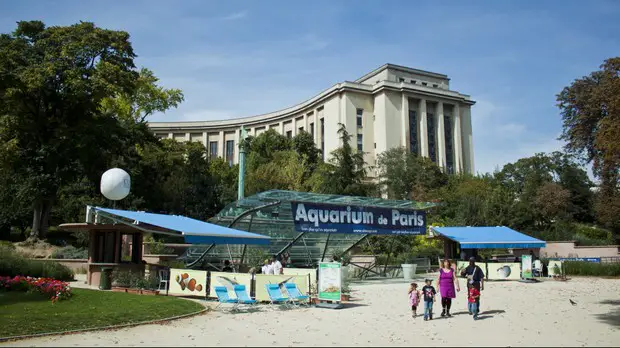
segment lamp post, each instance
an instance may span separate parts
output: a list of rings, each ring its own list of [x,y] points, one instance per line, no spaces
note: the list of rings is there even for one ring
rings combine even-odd
[[[245,141],[247,137],[247,133],[243,125],[241,128],[241,134],[239,148],[239,168],[238,191],[238,202],[244,198],[244,186],[245,164]]]

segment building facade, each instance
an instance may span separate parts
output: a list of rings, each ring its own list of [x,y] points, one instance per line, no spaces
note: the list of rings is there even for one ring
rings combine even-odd
[[[205,145],[211,157],[221,157],[233,164],[238,162],[238,148],[242,125],[250,135],[257,136],[269,129],[275,129],[278,133],[291,137],[302,131],[307,131],[312,135],[325,160],[329,160],[329,154],[341,145],[337,132],[339,123],[345,124],[358,151],[364,151],[366,163],[375,166],[379,154],[393,147],[403,147],[421,156],[428,157],[448,173],[474,173],[474,159],[471,114],[471,106],[475,103],[469,96],[449,89],[449,79],[447,75],[424,71],[391,64],[387,64],[352,82],[346,81],[335,85],[308,100],[287,109],[261,115],[221,121],[171,122],[150,122],[149,127],[161,138],[169,138],[181,141],[200,141]]]

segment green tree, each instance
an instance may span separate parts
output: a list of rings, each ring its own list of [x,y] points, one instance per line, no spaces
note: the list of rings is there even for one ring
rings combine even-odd
[[[291,150],[292,146],[291,140],[285,136],[278,133],[273,129],[270,129],[255,137],[248,137],[245,142],[246,149],[248,158],[247,164],[249,171],[261,165],[269,162],[273,159],[275,152]]]
[[[331,157],[329,162],[319,167],[310,180],[314,191],[321,193],[336,194],[358,196],[365,196],[374,193],[374,187],[367,180],[367,166],[364,160],[364,153],[356,151],[351,146],[351,136],[348,132],[343,124],[339,124],[338,134],[342,145],[331,153]]]
[[[215,184],[214,188],[218,206],[218,212],[226,205],[237,200],[238,180],[238,173],[239,169],[237,165],[230,166],[227,161],[221,158],[210,159],[209,166],[209,172],[213,179]]]
[[[83,204],[102,204],[106,202],[98,192],[99,179],[104,170],[116,166],[126,169],[132,174],[132,194],[119,205],[136,208],[148,204],[143,196],[156,191],[157,176],[152,172],[141,177],[143,149],[161,146],[145,122],[146,118],[154,112],[163,112],[181,102],[183,97],[179,90],[163,88],[157,85],[157,78],[147,68],[137,72],[133,64],[134,55],[127,32],[98,29],[91,23],[81,23],[67,27],[46,27],[41,21],[19,22],[15,33],[0,36],[0,166],[8,168],[13,176],[20,178],[11,187],[17,200],[33,207],[32,237],[44,237],[50,220],[71,221],[83,217]]]
[[[119,127],[109,127],[115,123],[99,111],[102,100],[118,93],[132,93],[138,75],[133,64],[134,55],[127,32],[98,29],[91,23],[82,22],[68,27],[46,27],[41,21],[18,22],[17,29],[11,34],[2,34],[0,40],[0,152],[5,152],[4,160],[10,163],[16,175],[21,178],[19,197],[29,202],[33,209],[32,237],[43,237],[47,231],[50,213],[60,187],[80,177],[79,168],[90,168],[93,160],[101,156],[101,144],[111,143]],[[100,146],[87,146],[96,142]]]
[[[389,198],[396,199],[423,200],[431,198],[429,195],[431,191],[439,188],[448,183],[447,175],[442,172],[439,167],[428,158],[419,156],[406,150],[405,148],[393,148],[380,154],[378,160],[379,175],[383,188],[387,193]]]
[[[112,96],[105,98],[101,101],[101,109],[104,114],[110,114],[122,119],[131,121],[135,123],[144,123],[149,116],[156,112],[164,112],[172,108],[176,108],[184,99],[182,91],[178,89],[167,89],[157,84],[159,80],[152,71],[142,67],[139,73],[134,89],[129,94],[127,91],[119,90]]]
[[[298,153],[300,157],[305,159],[305,164],[307,168],[308,173],[313,172],[317,167],[321,161],[321,151],[317,148],[312,135],[306,131],[302,131],[295,136],[292,140],[292,149]]]
[[[563,131],[561,139],[566,141],[566,151],[579,155],[587,162],[592,164],[593,174],[601,180],[600,189],[596,205],[597,217],[600,222],[613,230],[616,236],[620,231],[620,97],[620,56],[606,60],[601,66],[601,70],[593,72],[588,76],[575,80],[570,86],[566,87],[557,95],[557,99],[563,122]]]
[[[551,154],[538,153],[531,157],[520,159],[516,162],[505,165],[501,171],[495,174],[496,179],[508,190],[509,194],[515,201],[514,212],[512,222],[515,227],[528,230],[537,229],[548,229],[554,221],[560,220],[568,222],[578,218],[577,221],[588,222],[592,220],[592,193],[590,189],[592,185],[584,169],[579,166],[571,155],[555,152]],[[562,201],[555,201],[547,199],[552,196]],[[552,217],[548,214],[553,211]],[[562,212],[558,210],[561,206]]]
[[[249,195],[273,189],[300,191],[304,191],[304,174],[306,170],[306,159],[294,151],[279,151],[274,153],[271,161],[256,168],[252,171],[248,173],[247,182],[247,191]]]
[[[171,173],[162,184],[164,192],[165,199],[162,206],[163,210],[170,214],[184,215],[201,220],[206,220],[216,214],[218,206],[214,182],[210,174],[209,165],[207,158],[207,152],[202,143],[195,142],[181,143],[182,151],[180,158],[181,165],[173,167]]]

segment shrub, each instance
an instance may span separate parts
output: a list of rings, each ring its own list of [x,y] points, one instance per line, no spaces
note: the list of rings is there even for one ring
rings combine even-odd
[[[592,262],[570,261],[566,261],[563,268],[566,275],[594,276],[611,276],[615,277],[620,276],[620,263],[596,263]]]
[[[160,264],[166,267],[171,268],[182,269],[186,268],[186,265],[184,261],[178,260],[165,260],[161,262],[160,263]]]
[[[52,253],[51,257],[55,259],[88,259],[88,250],[84,248],[77,248],[73,246],[67,246],[56,250]]]
[[[0,247],[4,247],[11,250],[15,250],[15,247],[12,242],[8,241],[0,240]]]
[[[56,262],[50,261],[31,260],[26,258],[17,252],[6,247],[0,246],[0,276],[7,276],[11,277],[20,276],[29,276],[35,278],[51,278],[62,281],[68,281],[73,280],[73,272],[67,267]]]
[[[115,286],[133,288],[137,289],[156,290],[159,285],[159,280],[156,274],[152,272],[147,276],[143,276],[141,273],[124,270],[113,271],[112,277],[113,285]]]
[[[71,295],[71,288],[67,283],[48,278],[38,278],[19,276],[13,277],[0,277],[0,289],[7,291],[15,291],[38,292],[50,298],[54,303],[60,300],[68,299]]]

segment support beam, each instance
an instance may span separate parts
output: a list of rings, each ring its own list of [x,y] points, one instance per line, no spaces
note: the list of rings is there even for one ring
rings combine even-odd
[[[328,233],[324,248],[321,259],[321,262],[323,262],[326,254],[329,243],[329,238],[330,240],[331,233]]]
[[[305,235],[305,232],[301,232],[291,241],[279,251],[276,254],[276,256],[278,256],[288,249],[290,247],[302,237]]]

